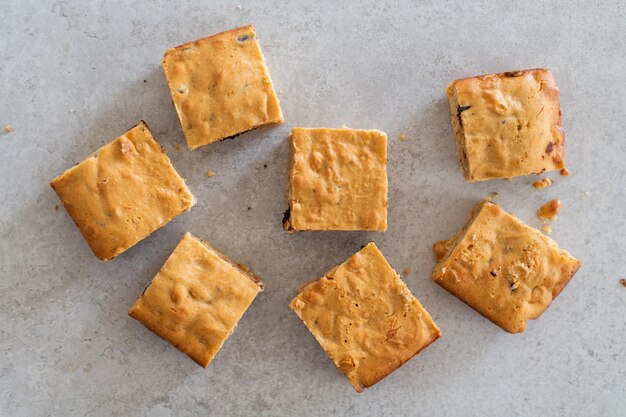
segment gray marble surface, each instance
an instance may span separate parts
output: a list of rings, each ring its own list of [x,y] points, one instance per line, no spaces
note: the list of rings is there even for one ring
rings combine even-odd
[[[563,2],[442,1],[419,5],[414,2],[165,1],[69,1],[0,0],[0,125],[12,124],[13,132],[0,135],[0,416],[347,415],[501,416],[546,415],[623,416],[626,411],[626,289],[618,283],[626,274],[626,151],[624,98],[626,94],[625,9],[623,1]],[[555,196],[565,203],[551,237],[582,260],[583,267],[550,309],[523,334],[508,335],[430,281],[433,241],[451,236],[463,223],[471,205],[496,190],[503,207],[536,227],[535,209]],[[441,326],[444,337],[375,387],[357,395],[287,305],[299,283],[318,276],[373,239],[397,271],[412,268],[404,280]],[[459,77],[541,66],[552,68],[561,89],[567,160],[573,176],[548,175],[556,184],[540,192],[530,186],[535,176],[466,185],[457,162],[444,92],[448,82]],[[97,261],[48,185],[51,179],[142,119],[147,121],[198,199],[197,206],[111,262]],[[289,133],[292,126],[343,126],[380,129],[389,133],[389,230],[385,233],[308,233],[288,235],[281,230]],[[249,23],[256,26],[285,115],[285,125],[253,132],[191,152],[187,151],[160,65],[161,54],[171,46]],[[264,277],[267,290],[258,297],[208,369],[204,370],[126,315],[127,311],[186,230],[202,237]]]

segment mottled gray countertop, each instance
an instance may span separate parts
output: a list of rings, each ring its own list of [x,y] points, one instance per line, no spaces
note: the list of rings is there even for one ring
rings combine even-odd
[[[626,151],[624,98],[626,94],[625,7],[622,1],[584,2],[439,1],[425,6],[416,2],[264,1],[82,1],[0,0],[0,125],[12,124],[13,132],[0,135],[0,416],[158,416],[253,415],[502,416],[545,415],[623,416],[626,411],[626,289],[618,283],[626,274]],[[502,206],[533,226],[541,225],[533,211],[555,196],[565,203],[551,237],[582,260],[583,267],[548,311],[523,334],[506,334],[431,281],[433,241],[451,236],[463,223],[471,205],[496,190]],[[317,277],[373,239],[397,271],[412,268],[405,281],[441,327],[444,337],[376,386],[357,395],[287,305],[299,283]],[[530,186],[535,177],[465,184],[457,162],[444,90],[454,78],[541,66],[553,69],[561,91],[569,178],[550,173],[556,184],[540,192]],[[49,180],[142,119],[147,121],[198,199],[196,207],[107,264],[96,259],[50,188]],[[191,152],[187,151],[159,62],[166,48],[248,23],[255,24],[285,114],[283,126],[259,130]],[[290,127],[344,126],[381,129],[389,134],[389,230],[385,233],[341,232],[288,234],[281,230]],[[199,235],[264,278],[267,290],[258,297],[208,369],[203,369],[126,314],[186,230]]]

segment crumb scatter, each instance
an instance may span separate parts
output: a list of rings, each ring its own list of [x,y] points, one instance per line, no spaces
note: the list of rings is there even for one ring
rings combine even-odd
[[[440,260],[445,256],[446,250],[446,245],[447,241],[443,240],[441,240],[436,242],[433,246],[433,250],[436,258],[438,259],[436,260]]]
[[[212,177],[216,175],[216,173],[214,171],[210,170],[207,171],[207,176],[210,177]]]
[[[561,211],[562,205],[561,201],[558,199],[553,199],[541,207],[537,212],[538,217],[542,219],[554,219],[557,214]]]
[[[545,179],[538,180],[536,181],[532,184],[534,188],[538,189],[542,189],[552,184],[552,180],[548,178],[543,178]]]

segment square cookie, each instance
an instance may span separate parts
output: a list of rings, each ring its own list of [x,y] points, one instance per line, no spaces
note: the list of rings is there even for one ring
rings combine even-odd
[[[62,173],[50,183],[95,255],[102,260],[109,260],[126,250],[195,204],[195,199],[171,163],[164,150],[154,139],[147,125],[142,121],[123,135],[98,150],[82,162]]]
[[[457,153],[465,179],[470,182],[540,173],[547,171],[564,169],[564,135],[561,125],[559,93],[554,77],[548,69],[527,70],[479,76],[452,81],[447,90],[452,123],[455,132]]]
[[[289,231],[322,230],[358,230],[385,231],[387,227],[387,137],[385,133],[375,130],[312,128],[293,128],[290,140],[291,155],[288,190],[288,209],[283,220],[283,227]]]
[[[260,279],[247,271],[245,267],[231,261],[208,244],[190,234],[186,233],[158,273],[129,311],[129,315],[142,323],[150,330],[173,345],[193,359],[198,364],[206,368],[234,329],[242,316],[262,288]]]
[[[454,295],[507,332],[514,333],[523,332],[527,327],[527,320],[534,320],[541,315],[569,282],[580,266],[580,262],[566,251],[559,248],[556,243],[538,230],[528,226],[489,201],[483,201],[472,209],[467,222],[460,232],[445,244],[445,253],[441,253],[442,258],[434,267],[433,280]]]
[[[213,142],[228,138],[264,125],[283,123],[283,117],[253,25],[221,33],[170,49],[164,55],[162,63],[174,104],[189,148],[194,149]]]
[[[428,313],[411,293],[383,256],[374,243],[370,243],[320,279],[305,286],[289,305],[315,337],[340,372],[344,373],[357,392],[376,383],[388,375],[440,337],[440,331]]]

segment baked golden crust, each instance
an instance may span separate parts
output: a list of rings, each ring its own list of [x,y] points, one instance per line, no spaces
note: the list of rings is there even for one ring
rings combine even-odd
[[[433,280],[504,330],[511,333],[523,332],[527,327],[527,319],[534,320],[540,316],[568,283],[579,268],[581,263],[566,251],[559,248],[555,242],[537,230],[526,225],[491,202],[485,200],[473,209],[465,226],[455,237],[448,241],[446,254],[436,265],[433,272]]]
[[[546,69],[533,69],[480,76],[456,80],[451,83],[447,90],[452,122],[455,132],[458,156],[466,180],[472,182],[498,178],[508,178],[564,168],[564,135],[561,123],[559,92],[553,75]]]
[[[147,125],[142,121],[123,135],[98,150],[82,162],[62,173],[50,183],[95,255],[101,260],[109,260],[126,250],[195,204],[195,199],[172,165],[164,150],[154,139]]]
[[[266,124],[279,124],[283,122],[283,117],[257,37],[253,26],[246,26],[221,33],[170,49],[164,55],[162,64],[181,125],[189,148],[194,149],[213,142],[236,135]]]
[[[387,227],[387,174],[386,167],[387,137],[385,133],[375,130],[311,128],[293,128],[290,140],[291,148],[291,157],[289,173],[288,198],[289,210],[283,224],[286,230],[293,231],[316,230],[369,230],[384,231]]]
[[[440,331],[428,313],[411,293],[382,255],[374,243],[370,243],[353,256],[327,273],[324,277],[305,286],[289,305],[297,313],[340,371],[345,374],[352,385],[360,393],[364,387],[369,387],[381,380],[440,337]]]
[[[172,344],[190,357],[198,364],[206,368],[234,329],[237,323],[262,288],[260,281],[204,242],[186,233],[149,286],[131,308],[129,315],[142,323],[150,330]]]

